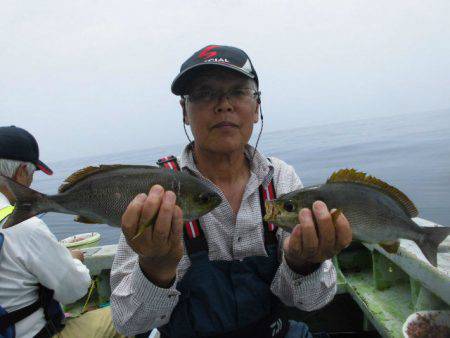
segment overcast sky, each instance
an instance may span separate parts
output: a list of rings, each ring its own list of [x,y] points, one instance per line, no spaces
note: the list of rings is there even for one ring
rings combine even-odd
[[[445,109],[450,107],[450,1],[385,1],[299,1],[216,1],[161,1],[47,0],[31,1],[1,0],[0,16],[0,125],[14,124],[30,130],[39,141],[43,160],[50,161],[179,143],[185,140],[177,97],[170,93],[170,85],[182,62],[198,49],[210,43],[239,46],[248,52],[259,75],[265,116],[265,130],[270,131],[353,119]]]

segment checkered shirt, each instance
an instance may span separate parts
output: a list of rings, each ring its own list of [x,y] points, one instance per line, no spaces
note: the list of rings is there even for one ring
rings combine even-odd
[[[200,218],[200,222],[208,244],[210,260],[240,260],[249,256],[267,256],[264,244],[264,233],[258,187],[262,184],[266,187],[273,178],[277,196],[302,188],[302,183],[292,167],[281,160],[273,157],[269,160],[257,151],[251,163],[251,174],[244,193],[238,214],[235,216],[231,207],[221,190],[199,172],[194,162],[192,151],[186,146],[179,160],[180,168],[188,170],[201,179],[222,197],[222,203],[211,212]],[[159,327],[167,323],[178,301],[180,293],[176,288],[177,284],[183,277],[190,265],[190,260],[185,251],[177,269],[176,280],[170,288],[161,288],[156,286],[144,276],[139,266],[137,254],[128,246],[122,233],[119,242],[117,252],[112,266],[110,283],[112,292],[110,299],[114,324],[120,333],[131,335],[148,331],[153,328]],[[281,254],[279,267],[272,281],[271,290],[284,304],[307,311],[311,311],[322,307],[332,300],[336,292],[336,274],[333,264],[327,259],[316,271],[306,276],[299,275],[290,269]],[[279,228],[277,234],[280,253],[283,241],[289,234]],[[252,158],[254,147],[246,146],[246,158]]]

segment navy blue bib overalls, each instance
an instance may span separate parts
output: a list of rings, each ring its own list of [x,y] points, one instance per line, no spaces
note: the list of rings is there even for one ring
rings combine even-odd
[[[247,257],[243,260],[223,261],[210,261],[208,257],[208,247],[201,226],[195,222],[197,236],[193,238],[185,226],[184,233],[185,244],[191,265],[177,287],[181,294],[178,302],[172,313],[169,323],[157,329],[166,337],[283,337],[288,329],[288,321],[281,317],[279,309],[281,305],[280,301],[272,293],[270,289],[271,284],[279,265],[277,240],[275,235],[276,229],[264,222],[265,245],[267,256]],[[260,193],[262,212],[265,213],[263,200],[267,197],[261,186]],[[174,169],[178,168],[172,156],[170,168]]]

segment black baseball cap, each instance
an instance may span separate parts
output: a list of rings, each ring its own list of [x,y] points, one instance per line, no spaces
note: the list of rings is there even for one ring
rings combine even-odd
[[[37,169],[42,171],[48,175],[52,175],[53,171],[39,159],[39,150],[38,145],[34,137],[27,131],[21,128],[13,126],[0,127],[0,159],[7,159],[29,162],[33,163]]]
[[[188,82],[199,69],[203,69],[207,67],[224,67],[241,73],[255,80],[255,81],[258,86],[258,78],[255,70],[247,54],[242,50],[236,47],[216,45],[209,45],[196,52],[188,59],[183,63],[180,69],[180,73],[176,77],[172,83],[171,88],[173,94],[178,95],[182,95],[186,94],[186,86]]]

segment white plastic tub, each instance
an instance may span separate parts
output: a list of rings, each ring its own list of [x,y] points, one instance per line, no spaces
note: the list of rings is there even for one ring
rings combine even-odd
[[[71,236],[61,240],[60,243],[70,249],[79,249],[98,246],[101,236],[98,232],[92,232],[88,233],[84,233]]]

